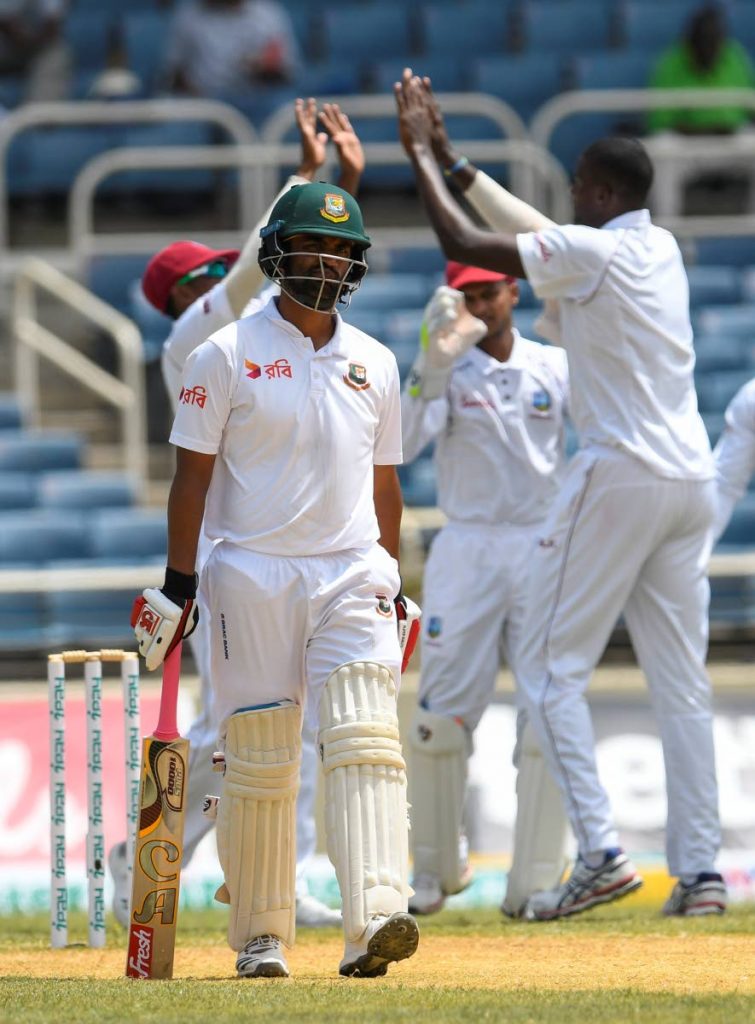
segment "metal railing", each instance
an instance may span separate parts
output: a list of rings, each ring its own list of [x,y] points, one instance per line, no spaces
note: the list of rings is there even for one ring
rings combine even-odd
[[[549,150],[555,129],[563,121],[578,114],[625,112],[645,112],[659,109],[712,108],[724,106],[742,107],[755,114],[755,89],[624,89],[578,90],[562,93],[543,104],[534,115],[529,128],[530,135],[535,144]],[[755,213],[722,218],[716,215],[691,217],[679,216],[659,216],[659,222],[676,234],[688,237],[696,235],[737,235],[755,233]],[[670,155],[677,160],[684,160],[686,153],[699,144],[699,140],[676,135],[663,136],[664,155]],[[734,150],[741,156],[742,145],[738,136],[715,136],[716,155],[722,164],[726,164],[727,152]],[[653,138],[650,148],[657,144]]]
[[[172,98],[111,103],[102,101],[74,101],[27,104],[6,115],[0,122],[0,272],[7,273],[12,267],[7,257],[9,248],[8,183],[7,163],[9,146],[24,131],[45,126],[66,126],[132,124],[156,124],[172,122],[203,121],[219,125],[238,145],[251,145],[258,139],[258,134],[245,116],[235,108],[220,101],[205,99],[176,99]],[[248,204],[253,202],[253,194],[247,199],[245,189],[242,198],[241,221],[250,228],[254,222]]]
[[[95,232],[94,203],[97,189],[110,176],[124,171],[176,168],[254,168],[258,173],[249,176],[257,182],[254,197],[255,215],[260,216],[275,191],[275,185],[265,195],[259,189],[267,172],[273,172],[276,182],[281,167],[295,164],[299,155],[298,144],[259,144],[253,147],[225,146],[171,146],[158,150],[142,147],[126,147],[101,154],[89,161],[76,178],[69,196],[68,213],[68,230],[70,246],[80,267],[94,254],[155,251],[174,239],[172,235],[114,232]],[[507,162],[527,168],[529,177],[553,198],[548,211],[556,220],[567,220],[569,209],[568,179],[555,157],[525,139],[465,142],[465,151],[473,160]],[[429,229],[397,226],[369,231],[374,240],[389,245],[434,244],[435,235]],[[366,160],[370,166],[391,166],[405,163],[406,157],[400,143],[377,142],[364,144]],[[239,242],[238,237],[225,232],[202,232],[205,244],[220,246]]]
[[[40,259],[27,257],[14,281],[12,316],[12,329],[15,342],[15,387],[25,413],[33,425],[40,426],[40,417],[39,360],[47,360],[119,412],[123,468],[130,474],[139,492],[143,491],[148,471],[148,454],[146,434],[146,387],[141,334],[134,323],[95,296],[80,284]],[[111,337],[118,353],[119,376],[107,372],[91,359],[40,322],[38,306],[39,291],[47,293]]]

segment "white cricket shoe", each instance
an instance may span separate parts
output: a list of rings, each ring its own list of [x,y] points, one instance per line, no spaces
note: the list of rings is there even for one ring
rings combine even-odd
[[[441,887],[439,878],[432,873],[422,872],[413,879],[412,886],[414,893],[409,899],[408,908],[411,914],[426,915],[435,913],[441,910],[445,903],[446,897]]]
[[[249,978],[266,977],[289,977],[289,971],[281,941],[275,936],[267,934],[252,938],[237,956],[236,969],[239,977]]]
[[[714,872],[699,874],[693,883],[685,885],[680,881],[676,883],[671,895],[662,908],[663,914],[669,916],[700,916],[725,913],[728,902],[727,888],[722,876]]]
[[[328,927],[340,927],[343,922],[341,912],[337,910],[332,909],[311,895],[296,896],[295,914],[297,927],[323,928]]]
[[[633,864],[621,850],[611,850],[606,852],[604,863],[599,868],[590,868],[579,856],[569,878],[555,889],[534,893],[526,903],[523,917],[529,921],[550,920],[581,912],[601,903],[611,902],[628,894],[642,886],[643,882]]]
[[[131,893],[130,889],[131,879],[127,864],[127,843],[123,841],[111,847],[108,857],[108,864],[113,881],[114,887],[112,910],[117,921],[126,928],[130,925],[129,908]]]
[[[339,966],[339,975],[369,978],[385,976],[389,964],[412,956],[417,950],[419,939],[419,931],[416,921],[409,913],[398,912],[389,916],[379,915],[371,918],[364,932],[356,942],[347,942],[344,956]]]

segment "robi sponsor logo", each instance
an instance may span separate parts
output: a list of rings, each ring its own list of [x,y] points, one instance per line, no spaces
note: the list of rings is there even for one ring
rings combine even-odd
[[[152,970],[153,940],[154,935],[152,927],[141,926],[132,927],[129,938],[129,945],[127,967],[127,974],[132,977],[150,978]]]

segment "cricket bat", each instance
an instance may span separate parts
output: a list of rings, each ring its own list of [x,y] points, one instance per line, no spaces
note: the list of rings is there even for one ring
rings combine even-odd
[[[127,977],[146,979],[172,979],[179,896],[180,871],[183,854],[183,836],[188,777],[189,740],[181,737],[177,727],[177,704],[182,646],[180,642],[165,660],[158,723],[153,735],[143,739],[139,810],[135,850],[126,973]]]

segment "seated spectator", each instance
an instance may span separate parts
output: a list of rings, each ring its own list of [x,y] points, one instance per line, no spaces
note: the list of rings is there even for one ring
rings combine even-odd
[[[69,95],[71,80],[71,57],[69,49],[62,37],[62,27],[67,8],[66,0],[0,0],[0,75],[23,75],[27,80],[24,98],[26,102],[61,100]]]
[[[293,78],[299,57],[291,21],[285,9],[274,0],[193,0],[177,9],[168,33],[169,45],[167,56],[168,86],[175,91],[204,96],[223,96],[243,93],[256,83],[285,83]]]
[[[746,50],[733,38],[728,37],[722,8],[715,4],[709,4],[699,9],[692,17],[683,38],[662,54],[647,84],[655,88],[752,88],[755,84],[755,71]],[[687,109],[659,109],[651,112],[647,118],[650,131],[655,132],[667,130],[687,134],[714,134],[734,132],[746,125],[752,113],[745,108],[724,106],[709,108]]]
[[[123,27],[120,22],[115,22],[111,25],[108,35],[107,49],[104,68],[95,77],[91,83],[86,98],[97,100],[121,100],[140,98],[144,95],[145,90],[141,79],[129,66],[128,56],[124,38]]]

